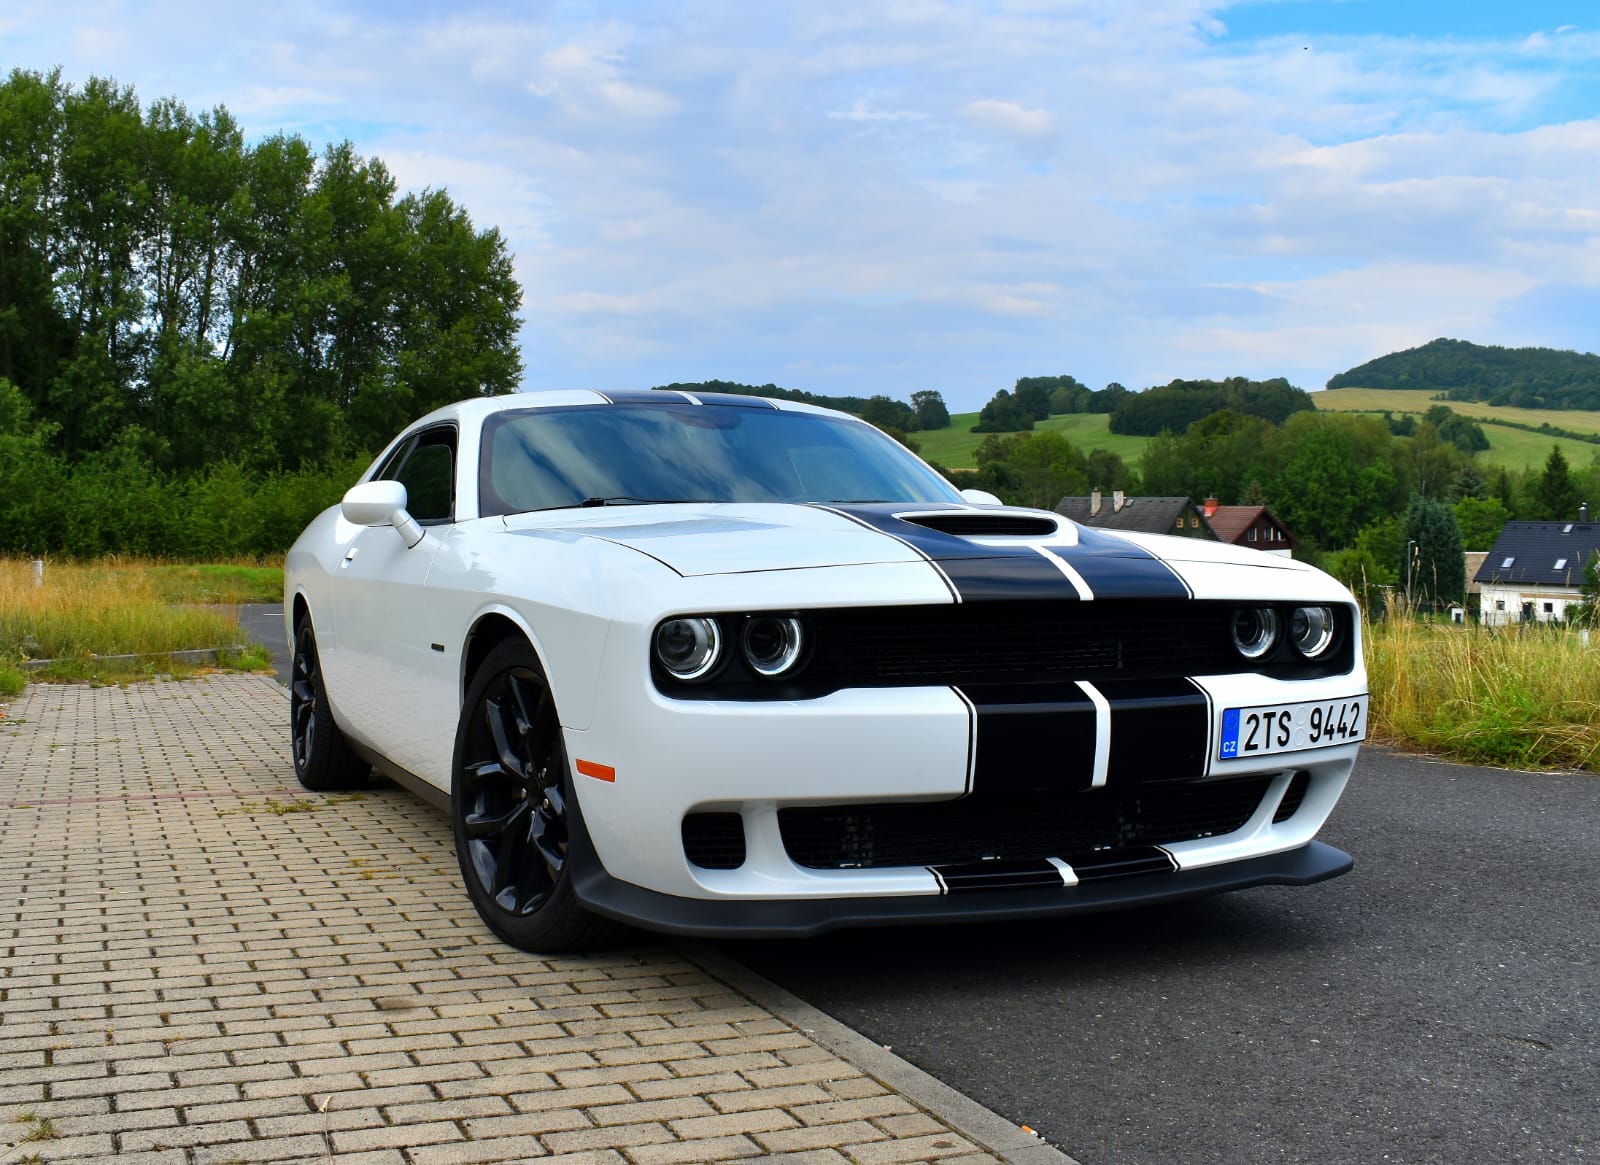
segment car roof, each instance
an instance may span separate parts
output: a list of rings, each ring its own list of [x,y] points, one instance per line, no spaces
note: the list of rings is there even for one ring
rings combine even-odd
[[[471,398],[437,409],[407,426],[407,430],[444,420],[481,420],[495,413],[519,409],[623,404],[632,405],[662,405],[687,404],[704,406],[757,408],[848,416],[836,411],[805,403],[772,398],[721,393],[693,393],[681,390],[583,390],[524,391],[487,397]]]

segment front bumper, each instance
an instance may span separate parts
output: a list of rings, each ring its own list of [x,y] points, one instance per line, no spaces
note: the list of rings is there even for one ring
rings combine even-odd
[[[935,895],[768,900],[714,900],[681,898],[626,883],[608,875],[579,832],[573,856],[574,889],[583,905],[596,913],[664,933],[704,937],[811,937],[830,930],[853,927],[1035,919],[1167,903],[1263,885],[1305,885],[1336,877],[1352,869],[1353,859],[1341,850],[1315,840],[1297,849],[1214,866],[1093,881],[1070,887],[981,890]]]

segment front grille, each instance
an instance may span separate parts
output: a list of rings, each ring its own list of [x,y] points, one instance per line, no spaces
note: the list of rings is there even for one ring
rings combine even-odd
[[[1241,670],[1241,659],[1230,638],[1234,603],[1109,601],[1086,603],[1011,603],[815,612],[816,652],[806,672],[807,681],[855,684],[1028,682],[1120,676],[1127,677],[1224,674]]]
[[[955,801],[784,808],[778,814],[786,853],[800,866],[818,869],[867,868],[948,864],[996,859],[1037,860],[1053,857],[1070,862],[1076,854],[1106,857],[1118,850],[1219,836],[1240,829],[1259,805],[1273,778],[1268,775],[1215,781],[1150,784],[1123,793],[1105,789],[1033,798],[983,796],[982,792]]]
[[[684,818],[681,831],[685,855],[693,865],[706,869],[736,869],[743,865],[746,859],[745,839],[741,814],[726,812],[689,813]]]

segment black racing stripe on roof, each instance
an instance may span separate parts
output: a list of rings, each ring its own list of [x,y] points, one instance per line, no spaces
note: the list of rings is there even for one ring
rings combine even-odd
[[[696,400],[705,405],[775,409],[780,407],[767,398],[749,397],[723,393],[704,393],[685,390]]]
[[[650,390],[594,390],[612,404],[688,404],[681,396]]]

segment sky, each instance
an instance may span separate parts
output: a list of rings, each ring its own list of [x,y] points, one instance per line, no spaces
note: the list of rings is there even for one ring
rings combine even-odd
[[[655,0],[424,3],[419,0],[280,0],[270,5],[164,0],[6,0],[0,7],[0,67],[115,78],[149,102],[173,96],[195,111],[226,105],[252,140],[287,131],[320,147],[343,139],[387,164],[402,191],[444,187],[479,226],[503,233],[523,287],[525,388],[636,388],[711,378],[857,396],[939,390],[953,411],[973,410],[1021,376],[1070,374],[1094,388],[1114,380],[1136,389],[1178,378],[1282,376],[1309,390],[1357,363],[1442,336],[1488,344],[1600,350],[1600,4],[1541,0]]]

